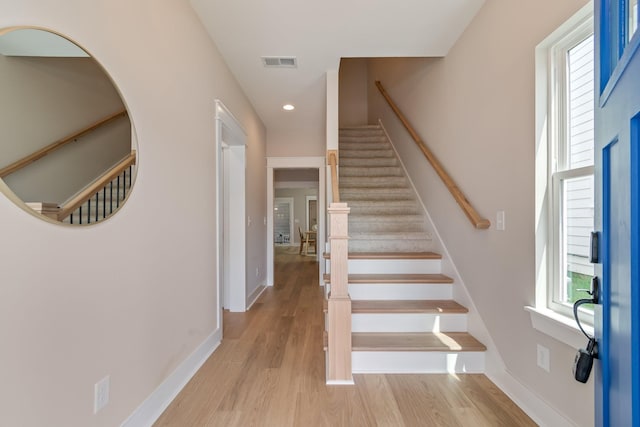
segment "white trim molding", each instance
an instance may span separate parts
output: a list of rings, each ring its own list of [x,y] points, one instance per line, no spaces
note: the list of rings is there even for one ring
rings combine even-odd
[[[297,188],[295,189],[301,188],[299,189],[318,188],[318,181],[279,181],[273,184],[276,189],[282,189],[280,188],[288,189]]]
[[[218,296],[219,305],[218,310],[218,322],[222,324],[222,305],[234,312],[241,312],[246,310],[247,293],[246,266],[246,230],[245,226],[246,204],[246,151],[247,139],[245,131],[239,122],[220,100],[215,99],[216,111],[216,168],[217,172],[216,195],[217,214],[216,219],[216,250],[218,255],[216,260]]]
[[[586,346],[586,338],[580,331],[575,320],[549,309],[530,306],[525,306],[524,310],[529,312],[533,328],[577,350]],[[592,326],[583,323],[583,327],[587,333],[593,336],[594,330]]]
[[[485,375],[513,401],[537,424],[542,427],[576,427],[575,423],[554,408],[537,394],[531,390],[518,380],[507,370],[502,369],[498,372],[486,372]]]
[[[192,354],[187,357],[151,394],[121,425],[121,427],[151,427],[165,410],[221,343],[222,337],[222,331],[219,327],[201,343]]]
[[[326,230],[326,158],[317,156],[315,157],[267,157],[267,271],[267,286],[273,286],[274,282],[274,244],[273,215],[275,191],[274,180],[274,169],[318,169],[319,176],[318,187],[318,227],[317,240],[318,248],[323,248],[325,243]],[[319,261],[319,283],[323,285],[323,275],[325,271],[325,263]],[[315,256],[320,260],[319,254]]]
[[[303,157],[267,157],[267,167],[275,169],[285,168],[317,168],[326,166],[326,161],[325,157],[315,156],[307,156]]]
[[[264,284],[260,284],[248,297],[247,302],[247,311],[251,308],[266,289],[266,287]]]
[[[559,185],[553,185],[553,173],[557,173],[555,164],[559,155],[558,140],[562,132],[558,128],[565,122],[556,118],[559,107],[556,81],[557,77],[553,67],[554,57],[554,47],[580,28],[584,31],[589,29],[593,14],[593,2],[589,2],[568,20],[535,47],[535,153],[535,263],[536,267],[535,286],[535,306],[524,308],[530,313],[533,328],[575,348],[576,338],[584,345],[583,339],[571,317],[571,305],[554,303],[557,298],[555,291],[558,287],[555,283],[564,276],[561,271],[559,235],[553,231],[559,229],[559,211],[558,207]],[[588,323],[593,323],[592,319],[584,319]],[[589,172],[588,167],[579,172]]]

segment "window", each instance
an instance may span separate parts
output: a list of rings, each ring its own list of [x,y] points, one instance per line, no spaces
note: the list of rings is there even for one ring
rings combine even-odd
[[[549,166],[550,212],[549,266],[550,276],[548,283],[547,304],[552,310],[570,315],[573,302],[589,295],[582,289],[589,289],[595,268],[589,261],[589,238],[594,226],[594,42],[592,21],[589,20],[573,30],[552,47],[550,51],[549,69],[550,77],[549,118],[552,125],[548,139],[550,156]]]
[[[581,345],[582,338],[573,319],[572,306],[577,299],[586,298],[595,267],[589,262],[590,234],[594,227],[594,64],[593,5],[589,3],[536,47],[536,151],[535,172],[536,297],[535,306],[526,308],[531,314],[532,323],[535,328],[573,346]],[[584,323],[593,323],[593,308],[587,307],[582,311]]]

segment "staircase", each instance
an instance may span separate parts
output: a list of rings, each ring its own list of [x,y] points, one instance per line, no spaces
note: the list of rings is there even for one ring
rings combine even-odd
[[[379,125],[362,127],[341,129],[340,134],[339,156],[340,160],[339,179],[341,200],[348,203],[351,210],[349,217],[349,250],[355,252],[416,252],[427,251],[431,245],[431,237],[425,228],[425,220],[423,210],[420,206],[390,143]]]
[[[352,300],[352,369],[354,373],[418,373],[483,372],[485,346],[467,332],[467,309],[452,299],[452,278],[442,274],[442,256],[431,251],[433,247],[424,212],[384,131],[378,126],[341,128],[339,150],[340,164],[339,177],[341,201],[347,202],[351,210],[349,217],[349,245],[348,278],[349,294]]]

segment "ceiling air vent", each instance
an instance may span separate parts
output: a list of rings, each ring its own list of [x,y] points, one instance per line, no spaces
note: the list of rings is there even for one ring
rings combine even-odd
[[[286,68],[297,68],[297,57],[262,57],[262,62],[265,67]]]

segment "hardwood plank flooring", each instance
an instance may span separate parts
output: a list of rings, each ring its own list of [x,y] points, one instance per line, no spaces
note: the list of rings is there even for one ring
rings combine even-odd
[[[318,283],[318,265],[313,257],[299,256],[296,251],[278,248],[276,252],[275,286],[268,289],[248,313],[224,313],[224,337],[222,343],[157,421],[156,427],[246,426],[535,426],[532,420],[483,375],[354,375],[355,386],[326,386],[323,346],[323,295]]]

